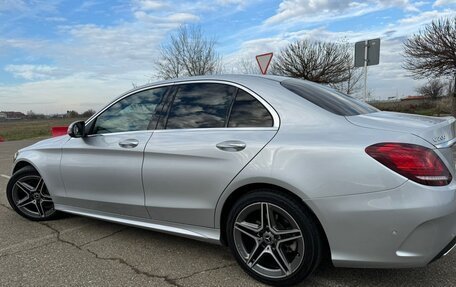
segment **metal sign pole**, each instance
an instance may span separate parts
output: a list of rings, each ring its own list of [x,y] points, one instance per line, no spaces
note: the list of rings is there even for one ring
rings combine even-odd
[[[379,64],[380,56],[380,38],[375,39],[371,39],[366,41],[360,41],[355,43],[355,48],[354,65],[355,67],[364,68],[364,92],[363,99],[368,102],[368,93],[367,82],[368,66],[377,65]]]
[[[364,76],[364,99],[366,103],[367,101],[367,79],[368,55],[368,42],[366,39],[365,43],[364,56],[364,70],[365,75]]]

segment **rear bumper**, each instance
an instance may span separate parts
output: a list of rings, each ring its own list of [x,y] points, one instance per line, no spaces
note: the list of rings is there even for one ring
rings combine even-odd
[[[428,187],[408,181],[399,187],[387,191],[353,195],[314,199],[307,202],[319,218],[326,233],[331,250],[332,259],[335,266],[344,267],[392,268],[404,268],[424,266],[441,257],[453,247],[456,239],[456,181],[445,187]]]

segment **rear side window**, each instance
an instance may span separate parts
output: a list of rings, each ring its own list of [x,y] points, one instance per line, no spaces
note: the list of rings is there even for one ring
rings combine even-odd
[[[228,85],[212,83],[197,83],[195,84],[186,84],[178,86],[175,96],[168,115],[166,129],[208,128],[217,128],[226,126],[226,122],[231,104],[235,96],[236,88]]]
[[[295,79],[281,81],[281,85],[299,96],[328,111],[341,116],[350,116],[370,113],[379,111],[379,110],[361,101],[341,93],[333,89],[317,84]]]
[[[230,117],[228,127],[272,127],[273,123],[272,117],[268,110],[256,99],[252,96],[243,90],[239,89],[234,103],[232,108]]]

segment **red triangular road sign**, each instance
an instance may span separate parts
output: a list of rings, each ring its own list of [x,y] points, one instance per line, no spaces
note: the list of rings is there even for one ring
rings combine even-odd
[[[273,57],[273,53],[267,53],[265,54],[257,55],[256,58],[258,64],[261,72],[264,76],[266,74],[272,58]]]

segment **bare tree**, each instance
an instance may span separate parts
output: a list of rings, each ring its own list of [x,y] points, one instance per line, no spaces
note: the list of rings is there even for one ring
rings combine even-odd
[[[169,43],[161,46],[160,53],[160,58],[156,63],[159,78],[169,79],[184,76],[192,76],[210,74],[214,74],[220,69],[221,59],[215,49],[215,40],[206,38],[203,34],[199,26],[181,26],[178,30],[176,34],[172,35]]]
[[[329,85],[339,91],[348,95],[350,95],[358,91],[361,87],[361,81],[363,74],[362,69],[354,66],[353,60],[352,60],[348,63],[347,64],[347,68],[346,72],[347,76],[347,80],[339,83],[330,83]]]
[[[454,83],[456,83],[456,17],[449,19],[444,19],[436,20],[426,26],[416,34],[409,38],[404,44],[405,59],[404,68],[412,72],[414,78],[440,77],[445,76],[453,78]],[[453,104],[452,113],[456,117],[456,94],[453,90]]]
[[[304,79],[323,84],[327,84],[345,93],[350,94],[354,92],[358,87],[359,81],[361,77],[361,73],[360,69],[354,67],[352,52],[348,43],[336,43],[319,41],[301,40],[290,44],[281,51],[274,61],[272,67],[273,73]]]
[[[252,55],[251,59],[245,57],[239,60],[238,59],[237,67],[239,72],[243,74],[259,74],[261,73],[257,63],[254,57]]]
[[[431,80],[430,80],[425,84],[421,86],[416,89],[419,95],[431,98],[431,99],[435,99],[443,95],[445,86],[444,82],[438,79],[433,79]]]

